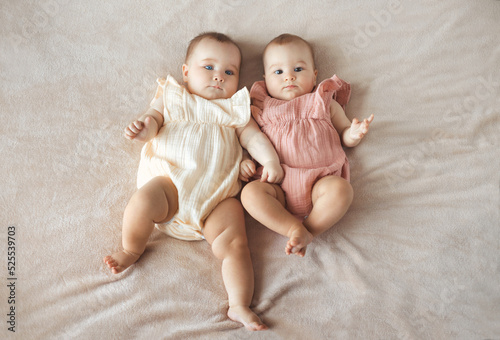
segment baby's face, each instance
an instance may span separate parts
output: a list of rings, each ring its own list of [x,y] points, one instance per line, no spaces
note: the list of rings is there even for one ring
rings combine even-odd
[[[187,86],[187,90],[191,93],[207,99],[214,99],[229,98],[236,93],[238,87],[241,56],[237,47],[230,43],[222,43],[210,38],[205,38],[197,44],[187,62],[183,66],[183,79]]]
[[[291,42],[283,45],[273,44],[268,47],[265,53],[264,58],[265,81],[268,92],[273,97],[282,100],[290,100],[300,96],[311,92],[316,84],[317,71],[314,67],[313,57],[307,45],[302,42]]]

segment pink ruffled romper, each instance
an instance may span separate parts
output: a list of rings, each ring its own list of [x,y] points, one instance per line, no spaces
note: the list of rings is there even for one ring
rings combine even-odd
[[[312,202],[311,195],[313,186],[320,178],[330,175],[334,175],[349,180],[349,164],[341,143],[339,136],[332,124],[330,114],[330,103],[333,97],[344,109],[350,97],[350,85],[335,75],[331,78],[325,80],[318,85],[313,92],[288,101],[276,99],[269,96],[264,81],[255,82],[250,91],[252,101],[252,115],[262,130],[268,137],[277,151],[285,173],[284,179],[281,186],[286,196],[286,209],[301,220],[312,211]]]

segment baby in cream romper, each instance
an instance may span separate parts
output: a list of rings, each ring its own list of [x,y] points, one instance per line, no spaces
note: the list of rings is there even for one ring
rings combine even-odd
[[[169,76],[165,79],[158,79],[158,89],[151,108],[163,113],[165,123],[154,139],[144,145],[141,155],[141,160],[138,173],[138,189],[157,176],[167,176],[171,179],[178,191],[179,209],[171,221],[164,224],[158,224],[157,228],[169,235],[182,240],[197,240],[204,239],[202,230],[204,221],[217,205],[225,199],[237,195],[240,189],[240,184],[238,180],[242,150],[235,132],[235,128],[243,128],[250,120],[250,97],[246,88],[241,89],[229,99],[208,100],[190,93],[176,82],[174,78]]]

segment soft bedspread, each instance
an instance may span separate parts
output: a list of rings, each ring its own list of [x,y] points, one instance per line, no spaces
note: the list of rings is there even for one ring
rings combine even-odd
[[[0,131],[0,255],[0,333],[2,338],[35,339],[496,339],[500,338],[499,128],[500,106],[500,0],[395,1],[301,1],[295,0],[259,1],[46,1],[2,1],[0,13],[1,54]],[[352,207],[336,227],[315,240],[304,259],[284,254],[285,240],[247,216],[248,235],[254,263],[256,285],[253,306],[271,330],[253,335],[225,317],[227,302],[218,263],[206,242],[180,242],[155,231],[142,259],[123,274],[112,276],[102,262],[102,257],[120,248],[122,211],[134,190],[141,145],[122,138],[122,129],[146,109],[155,89],[155,77],[171,74],[179,80],[187,42],[198,33],[212,30],[224,32],[240,43],[244,56],[241,85],[249,87],[262,76],[261,51],[269,40],[284,31],[300,35],[314,44],[320,80],[336,74],[351,83],[353,92],[346,114],[352,119],[376,115],[370,133],[358,148],[347,150],[355,196]]]

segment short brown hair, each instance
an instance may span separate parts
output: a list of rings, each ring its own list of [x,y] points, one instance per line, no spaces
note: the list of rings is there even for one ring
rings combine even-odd
[[[285,33],[276,37],[269,42],[266,46],[263,53],[263,58],[265,55],[266,51],[268,47],[274,44],[281,45],[283,45],[294,42],[303,42],[308,48],[311,54],[313,59],[313,64],[314,62],[314,52],[312,47],[311,44],[302,38],[296,35]]]
[[[209,38],[217,41],[223,43],[229,43],[237,47],[241,57],[241,50],[239,46],[230,38],[226,35],[222,33],[214,32],[205,32],[200,34],[191,40],[188,46],[185,59],[185,62],[187,62],[193,51],[199,42],[206,38]]]

